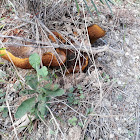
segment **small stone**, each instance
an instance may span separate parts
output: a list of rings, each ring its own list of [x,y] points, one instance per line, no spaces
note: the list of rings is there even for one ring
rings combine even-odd
[[[116,115],[115,119],[118,121],[119,119]]]
[[[118,85],[122,85],[122,82],[121,81],[117,81]]]
[[[107,63],[108,62],[110,62],[112,58],[109,56],[106,58]]]
[[[100,57],[96,58],[99,60],[97,61],[102,61],[102,58]]]
[[[120,60],[116,60],[117,66],[121,67],[122,65],[121,66],[121,61]]]
[[[127,38],[125,38],[125,41],[128,46],[129,43],[129,39]]]
[[[118,127],[118,131],[121,132],[122,130],[122,128],[120,127]]]
[[[130,55],[127,51],[125,54],[125,56],[129,56]]]
[[[103,101],[104,106],[108,107],[111,106],[111,102],[106,99],[106,100]]]
[[[135,58],[135,60],[139,60],[139,56],[133,57]]]
[[[117,105],[115,104],[112,106],[115,108],[117,108]]]
[[[104,20],[107,18],[103,15],[100,15],[100,17],[103,21]]]
[[[114,138],[114,134],[110,134],[110,138]]]
[[[125,118],[122,120],[126,121],[128,119]]]
[[[138,49],[140,47],[136,44],[135,44],[131,47],[134,49]]]

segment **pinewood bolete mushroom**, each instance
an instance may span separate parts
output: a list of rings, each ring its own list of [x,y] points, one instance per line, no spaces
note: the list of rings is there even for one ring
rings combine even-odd
[[[29,62],[29,57],[32,53],[36,52],[34,48],[32,47],[18,46],[20,47],[14,46],[10,46],[6,47],[6,50],[0,50],[0,53],[1,57],[11,62],[16,66],[23,69],[31,69],[32,67]],[[43,50],[42,57],[42,61],[43,65],[48,66],[59,66],[63,64],[67,61],[67,56],[68,58],[69,53],[65,53],[67,52],[63,49],[59,49],[59,48],[55,50],[55,52],[56,53]],[[88,27],[88,33],[91,45],[92,44],[96,41],[96,40],[105,35],[105,31],[100,27],[98,25],[94,24],[94,25]],[[79,65],[73,66],[74,65],[69,63],[68,71],[70,71],[66,73],[70,73],[73,72],[73,68],[75,72],[81,71],[78,69],[84,70],[88,64],[88,58],[87,54],[84,53],[84,58],[80,57],[80,59],[79,60],[82,65],[77,64]],[[23,35],[23,30],[16,29],[12,31],[8,34],[15,36],[19,36]],[[55,32],[53,32],[57,39],[58,38],[61,42],[66,43],[66,41],[59,33]],[[48,35],[49,39],[53,42],[56,42],[56,40],[52,35]],[[4,38],[1,42],[5,42],[9,39]],[[74,59],[73,63],[75,61]]]
[[[99,26],[95,24],[90,26],[86,29],[88,29],[88,33],[90,41],[91,45],[92,44],[98,39],[104,36],[105,36],[105,31]]]

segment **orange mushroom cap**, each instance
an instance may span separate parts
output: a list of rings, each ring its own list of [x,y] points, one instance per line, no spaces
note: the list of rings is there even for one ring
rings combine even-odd
[[[92,44],[98,39],[104,36],[105,36],[105,34],[106,32],[99,26],[95,24],[90,26],[86,29],[88,29],[88,33],[90,41],[91,45]]]

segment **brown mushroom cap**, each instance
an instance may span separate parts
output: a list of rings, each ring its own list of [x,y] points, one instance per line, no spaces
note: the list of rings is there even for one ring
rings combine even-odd
[[[90,41],[91,45],[92,44],[98,39],[104,36],[105,36],[105,34],[106,32],[99,26],[95,24],[93,25],[88,27],[88,33]]]

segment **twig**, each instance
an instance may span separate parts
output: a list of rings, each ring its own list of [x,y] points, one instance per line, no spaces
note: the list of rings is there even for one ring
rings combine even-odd
[[[43,45],[44,44],[44,46],[40,46],[40,48],[56,48],[69,49],[73,50],[77,51],[75,50],[85,52],[92,54],[95,54],[106,51],[109,49],[108,45],[102,46],[104,47],[92,48],[91,46],[91,50],[88,45],[86,48],[82,46],[83,47],[75,46],[75,48],[71,45],[60,44],[60,45],[52,43],[52,46],[48,45],[45,46],[45,43],[41,43]],[[3,43],[3,45],[5,45],[9,47],[12,46],[17,47],[22,46],[27,47],[31,47],[38,48],[38,45],[26,45],[18,43]],[[38,44],[36,43],[38,42],[34,43],[34,44]]]
[[[65,136],[61,129],[54,116],[52,112],[48,106],[46,104],[46,107],[49,111],[52,117],[55,122],[55,123],[57,126],[57,127],[63,136],[64,140],[65,138]]]
[[[16,128],[15,127],[14,122],[12,116],[12,115],[9,104],[8,99],[7,101],[8,97],[7,98],[8,94],[10,88],[8,88],[6,92],[6,103],[9,113],[10,118],[12,123],[13,129],[14,127],[14,132],[16,136],[16,139],[19,140]]]

